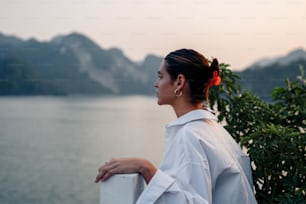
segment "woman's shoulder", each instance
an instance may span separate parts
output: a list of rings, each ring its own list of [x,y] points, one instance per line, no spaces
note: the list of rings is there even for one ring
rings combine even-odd
[[[215,134],[213,129],[215,129],[217,124],[216,125],[215,121],[195,120],[197,121],[190,121],[190,122],[183,125],[177,133],[178,140],[184,145],[182,146],[188,147],[193,146],[200,147],[202,143],[204,143],[209,142],[214,135]]]
[[[218,130],[224,128],[215,120],[206,118],[202,118],[200,119],[191,121],[183,125],[180,130],[182,134],[195,137],[197,138],[200,137],[210,136],[215,134],[214,132]]]
[[[220,150],[220,146],[224,145],[227,143],[231,143],[232,138],[230,137],[225,129],[217,121],[208,119],[202,119],[204,120],[193,121],[182,126],[178,134],[179,139],[185,148],[191,148],[195,147],[196,148],[205,149],[205,151],[211,151],[209,150],[216,151],[222,151],[224,150]]]

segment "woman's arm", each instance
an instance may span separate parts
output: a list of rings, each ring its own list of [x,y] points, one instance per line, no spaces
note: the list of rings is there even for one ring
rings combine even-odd
[[[115,174],[132,173],[137,173],[141,174],[144,178],[147,184],[148,183],[154,175],[157,170],[153,164],[147,160],[140,158],[114,158],[107,162],[98,169],[98,174],[96,178],[95,182],[104,181],[111,177],[111,176]]]
[[[207,204],[211,203],[211,197],[209,192],[211,188],[206,183],[202,175],[195,176],[197,170],[194,172],[189,172],[187,175],[186,172],[188,167],[186,166],[179,169],[175,172],[175,176],[169,176],[169,173],[166,171],[158,170],[138,199],[136,204],[166,204],[170,203],[177,204]],[[192,166],[192,163],[190,169],[201,168],[198,166]],[[189,178],[194,177],[194,180]],[[185,182],[189,180],[191,182]]]

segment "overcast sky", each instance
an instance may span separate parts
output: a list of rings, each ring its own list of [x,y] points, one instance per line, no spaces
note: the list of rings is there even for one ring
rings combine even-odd
[[[122,49],[127,56],[133,60],[141,60],[148,54],[152,53],[157,55],[164,56],[170,51],[184,47],[196,49],[208,57],[217,57],[219,61],[229,63],[234,71],[241,69],[261,58],[285,55],[290,51],[299,48],[306,48],[306,0],[183,0],[179,1],[167,0],[65,0],[0,0],[0,32],[9,35],[15,35],[24,39],[33,38],[43,41],[49,40],[56,35],[68,34],[72,32],[79,32],[85,34],[105,49],[116,47]]]

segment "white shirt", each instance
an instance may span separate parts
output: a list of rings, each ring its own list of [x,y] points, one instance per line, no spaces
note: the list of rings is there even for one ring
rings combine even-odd
[[[257,203],[254,196],[251,172],[249,158],[242,152],[240,147],[222,126],[217,122],[217,118],[210,112],[203,110],[196,110],[183,115],[167,125],[166,130],[164,155],[159,168],[137,201],[137,204],[222,204],[253,204]]]

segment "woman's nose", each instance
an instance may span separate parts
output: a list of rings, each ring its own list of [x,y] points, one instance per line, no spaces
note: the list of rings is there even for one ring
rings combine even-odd
[[[156,89],[158,87],[157,83],[158,85],[157,81],[158,80],[156,80],[153,85]]]

